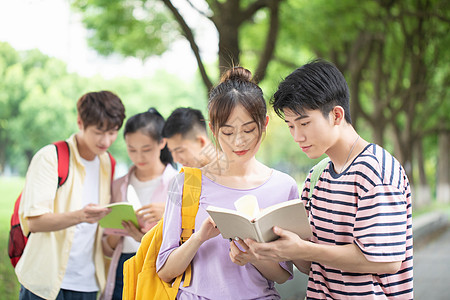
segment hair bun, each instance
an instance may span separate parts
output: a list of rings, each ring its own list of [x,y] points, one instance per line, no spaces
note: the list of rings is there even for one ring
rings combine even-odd
[[[163,117],[162,116],[158,111],[156,108],[152,107],[148,109],[147,113],[153,114],[159,116]]]
[[[249,70],[242,67],[233,67],[225,72],[222,76],[220,82],[222,83],[230,80],[231,81],[252,82],[253,82],[252,75],[252,74]]]

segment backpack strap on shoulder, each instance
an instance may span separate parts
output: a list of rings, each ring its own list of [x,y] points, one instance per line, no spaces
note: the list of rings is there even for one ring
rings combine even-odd
[[[182,209],[181,213],[182,217],[182,232],[180,238],[180,244],[185,243],[195,230],[195,220],[199,206],[202,182],[201,170],[197,168],[183,167],[180,172],[185,172],[182,200]],[[190,263],[189,265],[184,273],[184,279],[183,286],[186,287],[190,285],[192,269]],[[179,276],[174,282],[174,286],[179,286],[180,283],[183,276]]]
[[[55,145],[57,154],[58,168],[58,188],[62,186],[66,181],[68,177],[69,171],[70,151],[68,143],[65,141],[60,141],[52,143]]]
[[[201,191],[202,178],[201,177],[201,169],[195,168],[183,167],[180,172],[184,172],[185,173],[183,189],[182,204],[182,230],[180,244],[184,243],[191,236],[195,229],[195,219],[198,210]]]
[[[107,152],[108,155],[110,159],[111,165],[111,180],[112,182],[114,178],[115,168],[116,162],[114,158],[111,153]]]
[[[329,161],[330,161],[329,157],[327,157],[323,159],[313,167],[313,170],[310,179],[310,187],[308,195],[308,198],[311,199],[313,192],[314,189],[321,175],[327,166]]]

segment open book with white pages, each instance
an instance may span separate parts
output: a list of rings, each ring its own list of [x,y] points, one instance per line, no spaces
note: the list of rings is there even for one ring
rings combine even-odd
[[[252,195],[247,195],[235,201],[235,206],[237,210],[234,210],[212,206],[208,206],[207,211],[217,226],[224,239],[233,239],[237,237],[241,239],[250,238],[260,242],[270,242],[279,238],[273,231],[273,227],[276,226],[295,233],[303,239],[309,239],[311,236],[311,229],[303,202],[299,199],[291,200],[276,204],[261,210],[259,209],[256,197]]]

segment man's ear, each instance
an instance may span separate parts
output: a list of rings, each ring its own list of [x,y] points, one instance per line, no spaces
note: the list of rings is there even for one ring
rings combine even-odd
[[[331,112],[332,120],[334,124],[335,125],[339,125],[343,122],[345,121],[345,113],[344,109],[340,106],[335,106],[332,110]]]
[[[198,135],[196,138],[196,142],[197,140],[200,144],[200,145],[202,149],[205,145],[206,147],[207,141],[206,137],[202,135]]]
[[[269,116],[267,114],[266,116],[266,120],[264,126],[264,130],[266,130],[269,120]]]
[[[77,123],[79,130],[83,130],[84,126],[83,127],[83,123],[79,115],[77,115]]]

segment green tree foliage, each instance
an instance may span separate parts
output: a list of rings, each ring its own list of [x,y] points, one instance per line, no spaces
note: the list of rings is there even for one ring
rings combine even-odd
[[[195,30],[189,23],[180,6],[182,4],[189,6],[196,12],[198,17],[210,21],[218,32],[218,65],[221,74],[227,68],[241,63],[241,53],[245,44],[240,37],[242,27],[247,26],[259,27],[258,34],[252,37],[258,40],[248,48],[259,53],[253,66],[255,70],[255,78],[259,81],[263,80],[266,75],[267,68],[273,56],[279,29],[280,18],[279,14],[280,0],[248,0],[244,1],[232,0],[221,1],[217,0],[209,0],[204,2],[204,7],[196,6],[193,1],[188,0],[180,1],[164,0],[154,1],[146,0],[138,1],[116,0],[111,1],[97,0],[73,0],[73,6],[83,13],[83,20],[86,25],[93,33],[90,41],[91,45],[101,53],[106,55],[116,52],[126,56],[134,56],[143,59],[152,55],[158,55],[164,52],[178,35],[183,37],[188,41],[196,59],[203,82],[208,91],[213,85],[213,79],[217,76],[210,76],[201,56],[201,52]],[[264,34],[260,31],[264,26]],[[174,31],[175,23],[178,30]]]
[[[279,35],[283,45],[275,55],[275,62],[295,62],[299,60],[297,53],[310,53],[310,57],[321,57],[333,61],[344,73],[350,85],[352,100],[351,114],[356,127],[370,128],[373,141],[390,149],[405,166],[413,183],[418,179],[413,171],[413,164],[423,168],[424,160],[414,156],[415,149],[422,145],[424,138],[429,138],[438,131],[449,131],[449,109],[443,98],[436,95],[448,94],[448,69],[446,62],[449,58],[448,50],[449,44],[448,32],[450,9],[447,1],[433,0],[393,1],[328,1],[324,0],[308,1],[289,1],[283,8],[283,29]],[[424,152],[429,153],[437,144],[426,142]]]
[[[75,2],[76,7],[83,11],[84,16],[83,20],[87,28],[91,29],[92,36],[89,40],[90,45],[103,55],[107,55],[117,52],[127,56],[132,56],[144,59],[152,55],[160,55],[166,51],[169,44],[173,41],[177,34],[176,24],[170,17],[162,2],[156,1],[128,1],[114,0],[110,1],[98,0],[79,0]]]
[[[90,78],[85,78],[75,74],[68,73],[66,65],[61,61],[47,56],[36,50],[18,52],[6,43],[0,43],[0,74],[3,79],[0,83],[0,175],[7,165],[14,170],[23,174],[36,151],[45,145],[60,139],[65,139],[77,131],[76,118],[76,102],[82,94],[92,91],[109,90],[119,95],[125,105],[127,117],[145,111],[151,107],[157,108],[163,116],[168,116],[176,107],[183,106],[194,107],[205,111],[205,104],[206,95],[199,78],[187,80],[178,77],[165,71],[155,71],[155,75],[150,78],[135,79],[125,78],[117,78],[106,80],[98,76]],[[121,130],[117,140],[113,145],[110,150],[119,162],[128,162],[127,154]]]
[[[76,80],[72,80],[78,75],[68,74],[64,63],[56,59],[48,57],[37,50],[33,50],[22,52],[17,52],[8,43],[0,43],[0,73],[3,78],[0,89],[0,172],[1,173],[6,165],[13,166],[22,172],[37,149],[52,141],[64,138],[74,129],[75,121],[75,112],[72,106],[73,98],[61,89],[69,83],[72,87]]]
[[[0,43],[0,75],[2,79],[0,82],[0,170],[5,166],[7,146],[10,142],[10,138],[8,134],[8,130],[10,126],[9,122],[11,117],[16,117],[18,113],[21,95],[21,89],[17,84],[23,77],[23,70],[17,65],[20,59],[18,53],[14,51],[14,49],[5,43]]]
[[[0,73],[4,78],[0,92],[0,138],[6,142],[4,127],[14,124],[8,116],[16,116],[21,111],[20,102],[26,101],[31,108],[40,106],[32,102],[58,93],[73,102],[87,89],[107,89],[117,92],[126,104],[128,116],[155,106],[166,116],[176,106],[193,106],[206,112],[206,94],[202,84],[209,89],[217,80],[217,76],[210,76],[218,67],[205,68],[198,45],[199,34],[189,23],[180,7],[182,3],[191,6],[199,17],[210,21],[218,32],[218,64],[223,67],[237,62],[253,71],[269,100],[279,81],[297,67],[313,58],[320,57],[333,61],[343,72],[349,82],[352,98],[351,114],[354,124],[363,137],[386,147],[404,164],[413,183],[431,181],[436,177],[432,170],[444,153],[437,151],[440,137],[448,137],[450,130],[450,109],[448,100],[450,78],[448,69],[450,38],[448,34],[450,8],[447,0],[422,0],[400,1],[378,0],[361,1],[295,0],[208,0],[204,2],[184,0],[178,1],[73,0],[73,5],[82,11],[84,22],[90,30],[92,45],[103,54],[119,53],[144,58],[163,53],[180,35],[188,41],[197,60],[200,76],[194,79],[181,79],[171,74],[158,72],[151,78],[136,80],[121,78],[107,81],[97,77],[87,79],[65,73],[56,67],[41,74],[37,71],[29,72],[27,65],[45,68],[49,63],[37,53],[22,54],[0,48]],[[294,166],[298,169],[314,164],[302,155],[295,143],[280,143],[279,139],[290,140],[284,123],[271,113],[271,122],[259,156],[267,163],[276,166]],[[74,107],[47,103],[42,106],[59,112],[67,108],[74,117]],[[116,143],[112,150],[126,158],[123,143]],[[51,79],[58,75],[58,87],[52,91]],[[29,126],[30,122],[21,121],[16,127]],[[29,63],[25,63],[24,56],[28,56]],[[28,86],[17,82],[31,82]],[[0,164],[1,157],[6,151],[0,151]]]

